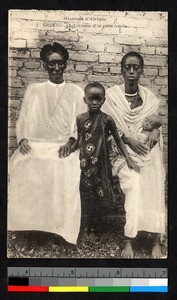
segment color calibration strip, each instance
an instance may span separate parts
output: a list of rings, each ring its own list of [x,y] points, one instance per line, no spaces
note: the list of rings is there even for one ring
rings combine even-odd
[[[8,268],[8,291],[11,292],[88,292],[160,292],[168,292],[168,286],[167,269],[163,268],[154,269],[140,268],[30,268]]]

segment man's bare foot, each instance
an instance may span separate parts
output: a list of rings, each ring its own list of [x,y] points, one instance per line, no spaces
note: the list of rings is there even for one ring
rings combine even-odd
[[[134,257],[134,253],[132,248],[132,244],[131,240],[125,240],[124,243],[124,247],[121,253],[121,257],[124,258],[132,258]]]
[[[92,244],[93,243],[95,242],[97,238],[93,230],[91,230],[91,233],[89,235],[89,240]]]
[[[160,258],[162,257],[161,247],[159,242],[155,242],[157,243],[152,244],[152,252],[151,257],[153,258],[157,258],[155,259]]]
[[[89,239],[89,233],[88,228],[84,228],[81,233],[80,236],[79,240],[82,242],[87,242]]]

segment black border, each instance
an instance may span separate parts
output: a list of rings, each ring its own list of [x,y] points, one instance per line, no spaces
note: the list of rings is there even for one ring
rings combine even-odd
[[[0,294],[0,299],[75,299],[105,299],[103,298],[112,299],[175,299],[177,294],[177,244],[176,240],[177,236],[177,218],[176,214],[177,210],[176,191],[177,187],[175,178],[176,172],[177,153],[175,135],[177,128],[177,118],[175,114],[177,111],[177,24],[177,2],[174,0],[110,0],[99,1],[99,0],[92,1],[72,0],[60,0],[56,1],[52,0],[32,0],[26,1],[22,0],[11,0],[7,1],[0,0],[0,47],[1,61],[0,68],[1,72],[0,89],[0,118],[1,122],[0,131],[0,168],[1,172],[0,181],[0,240],[0,274],[1,282],[0,287],[2,290]],[[168,186],[169,190],[168,194],[169,204],[169,224],[168,228],[169,234],[168,259],[164,260],[118,260],[95,259],[97,260],[75,259],[60,260],[56,259],[7,259],[6,252],[6,244],[7,188],[7,109],[8,105],[7,101],[8,97],[7,90],[8,76],[8,72],[7,68],[8,64],[7,50],[8,30],[8,9],[44,9],[57,10],[61,9],[66,10],[116,10],[153,11],[168,11],[169,15],[169,135],[168,133],[169,145],[168,155],[169,163],[169,182]],[[7,266],[53,266],[94,267],[116,267],[168,267],[169,271],[169,293],[131,293],[127,294],[123,293],[109,293],[105,294],[99,293],[83,293],[68,293],[64,294],[56,293],[6,293],[7,283]]]

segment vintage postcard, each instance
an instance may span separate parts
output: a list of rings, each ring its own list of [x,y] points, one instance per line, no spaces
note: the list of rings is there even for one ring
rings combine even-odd
[[[20,10],[9,10],[9,72],[8,91],[9,99],[8,144],[9,166],[7,237],[7,257],[12,258],[112,258],[132,258],[155,259],[167,257],[167,213],[167,192],[168,122],[168,13],[159,11],[98,11]]]

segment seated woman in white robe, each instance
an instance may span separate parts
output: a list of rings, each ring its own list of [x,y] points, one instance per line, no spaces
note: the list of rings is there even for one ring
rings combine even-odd
[[[162,134],[155,128],[149,135],[149,142],[150,148],[155,145],[151,152],[150,161],[138,173],[133,170],[129,170],[119,154],[115,154],[114,160],[116,171],[114,170],[119,178],[121,188],[125,195],[125,203],[126,221],[124,230],[125,238],[122,254],[123,258],[134,258],[133,242],[139,231],[143,231],[151,233],[152,240],[151,255],[152,258],[161,258],[160,235],[165,233],[165,215],[164,184],[165,176],[162,158]],[[159,102],[155,95],[148,89],[138,84],[139,78],[143,71],[144,62],[142,56],[136,52],[130,52],[123,57],[121,63],[121,70],[125,83],[121,85],[115,85],[107,90],[106,99],[103,110],[112,116],[116,123],[117,129],[121,131],[124,143],[139,155],[146,155],[149,149],[145,144],[135,139],[132,134],[137,134],[141,132],[142,125],[145,118],[152,114],[157,116]]]
[[[75,244],[79,233],[81,212],[80,203],[79,181],[80,177],[79,157],[77,151],[64,159],[65,154],[69,151],[72,140],[68,141],[70,136],[75,136],[76,127],[75,122],[75,117],[83,111],[83,93],[82,89],[75,85],[65,82],[63,78],[63,73],[67,66],[67,61],[69,57],[68,51],[61,44],[55,43],[52,45],[46,45],[41,49],[40,56],[49,75],[49,79],[47,82],[31,84],[27,89],[23,100],[19,118],[16,125],[16,131],[19,147],[12,156],[9,167],[10,176],[8,208],[8,230],[36,230],[49,232],[57,234],[61,236],[68,242]]]

